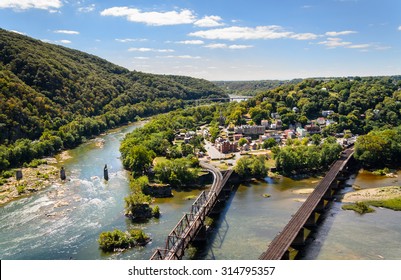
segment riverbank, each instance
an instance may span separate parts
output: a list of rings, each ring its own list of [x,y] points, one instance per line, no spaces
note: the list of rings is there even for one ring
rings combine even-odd
[[[342,202],[351,203],[359,202],[374,201],[379,201],[398,198],[401,198],[401,186],[388,186],[386,187],[372,188],[354,191],[349,193],[345,194],[343,200],[342,198]]]
[[[43,159],[48,163],[46,164],[42,164],[35,168],[30,167],[24,168],[16,168],[11,170],[13,176],[7,179],[3,185],[0,185],[0,207],[18,198],[30,195],[36,192],[44,189],[54,184],[61,183],[59,175],[59,166],[64,162],[73,158],[70,153],[71,150],[64,150],[53,157],[48,157]],[[93,145],[98,149],[104,149],[105,140],[101,137],[116,131],[120,131],[126,127],[129,127],[133,125],[143,126],[151,118],[145,118],[143,120],[116,128],[110,129],[98,136],[88,140],[80,145],[90,142],[95,144]],[[22,170],[23,178],[18,182],[15,175],[16,170]]]
[[[0,188],[0,207],[15,199],[32,194],[45,188],[56,183],[60,183],[59,175],[59,171],[57,167],[52,164],[57,164],[57,160],[54,158],[45,158],[47,164],[42,164],[35,168],[32,167],[17,169],[22,171],[22,176],[23,176],[21,180],[17,180],[15,176],[8,178],[4,184]]]

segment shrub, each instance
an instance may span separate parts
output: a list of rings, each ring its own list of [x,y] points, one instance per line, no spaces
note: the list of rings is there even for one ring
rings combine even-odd
[[[3,171],[1,176],[4,178],[6,178],[6,179],[14,176],[14,172],[10,170],[6,171]]]
[[[8,180],[4,178],[0,178],[0,186],[4,185],[7,181]]]
[[[160,217],[160,209],[158,205],[157,204],[154,208],[153,206],[152,213],[153,217],[158,218]]]
[[[107,232],[102,232],[99,237],[98,242],[99,242],[99,246],[103,251],[108,252],[112,252],[116,250],[117,249],[126,249],[130,247],[132,245],[129,236],[125,233],[117,229],[113,230],[115,231]]]
[[[146,241],[150,238],[140,229],[133,229],[129,231],[129,233],[132,239],[137,243],[142,244],[146,243]]]
[[[390,199],[381,201],[369,201],[369,204],[373,206],[386,208],[391,209],[397,211],[401,211],[401,198],[392,198],[394,199]]]
[[[351,204],[343,205],[342,208],[344,210],[352,210],[360,214],[370,213],[376,211],[370,207],[369,206],[369,205],[364,202],[356,202],[355,204]]]
[[[130,230],[128,234],[121,231],[122,230],[114,229],[116,230],[101,233],[98,240],[99,246],[104,252],[113,252],[120,249],[124,250],[132,247],[136,245],[145,245],[150,238],[140,229],[134,229]]]
[[[206,217],[204,223],[207,227],[213,226],[211,225],[214,223],[214,219],[210,217]]]
[[[17,188],[17,191],[19,195],[25,192],[26,185],[19,185],[15,188]]]
[[[40,165],[45,164],[47,164],[47,161],[43,159],[35,159],[31,161],[27,166],[32,168],[36,168]]]

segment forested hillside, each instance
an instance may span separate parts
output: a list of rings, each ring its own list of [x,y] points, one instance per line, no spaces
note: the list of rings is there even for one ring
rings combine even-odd
[[[376,128],[394,127],[401,124],[401,76],[394,76],[390,77],[366,77],[319,79],[307,79],[295,85],[284,85],[257,95],[254,99],[248,100],[245,109],[237,108],[231,111],[227,120],[236,123],[241,123],[241,112],[247,112],[258,125],[262,119],[271,119],[271,113],[278,113],[283,123],[283,128],[287,128],[292,124],[299,123],[304,124],[321,116],[323,110],[332,110],[333,112],[329,117],[337,123],[328,126],[324,131],[328,135],[348,129],[357,134],[365,134]]]
[[[46,43],[18,34],[0,29],[0,170],[26,162],[34,158],[50,154],[58,150],[75,146],[88,137],[98,134],[106,129],[134,120],[137,116],[141,117],[167,111],[184,106],[184,100],[225,96],[218,87],[207,81],[188,77],[147,74],[128,70],[95,56],[63,47]]]
[[[359,137],[356,143],[355,157],[368,167],[399,166],[400,162],[401,148],[400,142],[401,136],[401,76],[390,76],[386,77],[360,77],[307,79],[297,84],[283,85],[259,94],[254,98],[238,104],[231,103],[229,108],[226,112],[226,124],[245,124],[249,116],[255,124],[261,124],[261,120],[269,120],[272,124],[276,121],[273,117],[281,119],[283,130],[299,125],[303,126],[313,123],[317,124],[317,119],[330,120],[330,124],[322,126],[321,132],[324,137],[331,136],[347,131],[348,136],[352,134],[365,135]],[[305,161],[308,155],[304,153],[300,156],[302,150],[309,152],[306,147],[295,145],[293,147],[281,149],[282,153],[276,157],[278,167],[284,155],[294,163],[294,159]],[[310,159],[318,159],[318,156],[311,156]],[[328,155],[328,151],[324,151],[322,155]],[[297,165],[297,169],[302,169],[302,165]],[[293,165],[289,170],[294,170]],[[327,111],[325,116],[322,112]]]
[[[215,81],[214,83],[225,91],[229,94],[247,96],[254,96],[258,94],[278,87],[283,85],[290,84],[296,84],[302,81],[302,79],[296,79],[292,80],[271,80],[249,81]]]

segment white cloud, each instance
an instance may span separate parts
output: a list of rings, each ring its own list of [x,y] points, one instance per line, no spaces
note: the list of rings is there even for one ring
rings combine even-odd
[[[348,35],[358,33],[355,31],[345,30],[347,31],[340,31],[338,32],[334,31],[326,32],[325,35],[328,36],[333,37],[345,35]]]
[[[362,51],[364,51],[368,49],[373,47],[375,45],[369,44],[354,44],[351,42],[347,42],[340,38],[329,38],[325,41],[323,41],[316,44],[324,45],[329,48],[331,49],[339,47],[342,47],[350,49],[358,49]]]
[[[27,35],[25,33],[14,30],[8,30],[11,32],[16,33],[22,35]]]
[[[351,42],[345,42],[340,38],[329,38],[325,41],[319,42],[316,44],[323,45],[324,45],[328,47],[328,48],[332,48],[348,46],[352,44]]]
[[[210,39],[214,40],[218,39],[231,40],[235,40],[270,39],[276,39],[289,38],[299,40],[311,40],[316,39],[318,35],[311,33],[297,33],[286,31],[280,26],[274,25],[269,26],[258,26],[254,28],[248,27],[243,27],[235,26],[224,28],[213,29],[202,31],[193,32],[189,34],[189,36],[198,37],[206,39]]]
[[[227,48],[227,45],[225,44],[219,43],[215,43],[217,44],[209,44],[205,46],[205,48],[216,49],[222,49]]]
[[[57,9],[61,8],[62,4],[61,0],[1,0],[0,3],[0,8],[10,8],[20,10],[25,10],[34,8],[35,9],[50,10],[48,11],[54,12],[56,8]]]
[[[401,31],[401,26],[400,27],[399,25],[398,30]]]
[[[181,55],[177,56],[165,56],[160,58],[166,58],[181,59],[201,59],[201,57],[199,56],[184,55]]]
[[[209,44],[205,46],[205,48],[216,49],[232,49],[236,50],[241,49],[246,49],[254,47],[250,45],[230,45],[219,43],[215,43],[217,44]]]
[[[126,7],[114,7],[107,9],[103,10],[100,14],[103,16],[108,16],[125,17],[128,21],[147,24],[148,25],[157,26],[170,25],[189,24],[193,23],[196,19],[192,11],[185,9],[178,12],[177,11],[159,12],[144,12],[138,9]]]
[[[171,49],[161,49],[145,48],[129,48],[128,51],[135,52],[153,52],[166,53],[170,53],[175,51]]]
[[[251,48],[254,46],[250,45],[231,45],[227,47],[230,49],[246,49]]]
[[[382,51],[388,50],[392,48],[391,46],[386,46],[379,45],[375,46],[376,51],[377,50]]]
[[[115,39],[115,41],[123,43],[134,42],[143,42],[148,41],[147,39],[143,38],[126,38],[124,39]]]
[[[88,13],[94,11],[96,6],[94,5],[96,4],[92,4],[86,7],[82,7],[78,8],[78,11],[84,13]]]
[[[134,59],[141,60],[147,60],[150,58],[148,57],[134,57]]]
[[[212,15],[213,16],[206,16],[201,19],[194,22],[195,25],[199,27],[215,27],[225,25],[219,21],[222,21],[222,19],[220,16],[216,16]]]
[[[69,40],[58,40],[60,41],[54,41],[57,43],[66,44],[70,44],[73,43]]]
[[[318,36],[316,34],[310,33],[298,33],[300,34],[295,34],[290,36],[289,38],[299,40],[313,40],[317,38]]]
[[[71,35],[76,35],[81,34],[77,31],[67,30],[55,30],[54,33],[66,34]]]
[[[204,44],[204,41],[200,40],[186,40],[184,41],[178,41],[177,43],[181,44],[190,45],[200,45]]]
[[[201,57],[199,56],[182,55],[181,56],[177,56],[177,58],[184,59],[201,59]]]
[[[354,49],[366,49],[371,47],[371,45],[369,44],[355,44],[357,45],[352,45],[346,46],[347,48]]]

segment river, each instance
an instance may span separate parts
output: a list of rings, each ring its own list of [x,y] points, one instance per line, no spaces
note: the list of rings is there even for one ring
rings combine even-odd
[[[32,195],[12,202],[0,208],[0,259],[148,259],[156,247],[163,247],[168,234],[184,213],[189,210],[193,201],[184,198],[201,193],[200,189],[187,192],[174,192],[174,198],[156,199],[155,204],[160,206],[162,217],[145,223],[135,225],[124,216],[124,197],[129,194],[128,174],[123,168],[120,158],[119,145],[125,134],[142,125],[141,122],[129,126],[113,130],[70,151],[70,158],[63,161],[58,167],[64,166],[67,172],[68,181],[62,184],[57,184]],[[314,187],[320,178],[297,180],[281,177],[276,179],[268,178],[262,182],[255,182],[238,186],[227,201],[222,212],[216,219],[216,225],[209,237],[207,245],[200,253],[201,259],[257,259],[277,233],[283,228],[307,196],[293,191]],[[352,212],[341,210],[341,203],[335,203],[320,228],[315,241],[304,258],[308,259],[401,259],[401,224],[393,221],[400,221],[401,213],[380,208],[374,213],[361,216]],[[140,227],[151,236],[152,242],[142,248],[134,248],[120,253],[104,254],[99,250],[97,240],[101,232],[116,229],[125,231],[133,227]],[[399,184],[397,179],[381,179],[364,174],[360,174],[348,182],[364,187]],[[107,183],[102,179],[104,163],[108,165],[110,179]],[[272,195],[267,198],[262,195],[266,193]]]
[[[188,210],[192,201],[183,199],[187,196],[200,194],[201,190],[194,190],[190,192],[174,192],[174,199],[160,199],[155,202],[161,207],[162,217],[139,225],[133,225],[124,215],[124,198],[129,192],[128,173],[124,170],[120,159],[119,146],[125,134],[143,124],[139,123],[111,131],[106,135],[90,141],[68,152],[70,158],[59,164],[59,168],[63,165],[66,170],[68,181],[62,184],[52,186],[31,196],[19,199],[8,204],[0,209],[0,259],[148,259],[155,248],[164,244],[166,236],[180,218],[183,212]],[[104,254],[99,250],[97,241],[99,234],[103,231],[109,231],[116,228],[124,231],[135,226],[144,229],[153,239],[152,243],[143,248],[136,248],[122,253],[112,254]],[[110,179],[107,183],[102,179],[104,163],[108,165]]]

